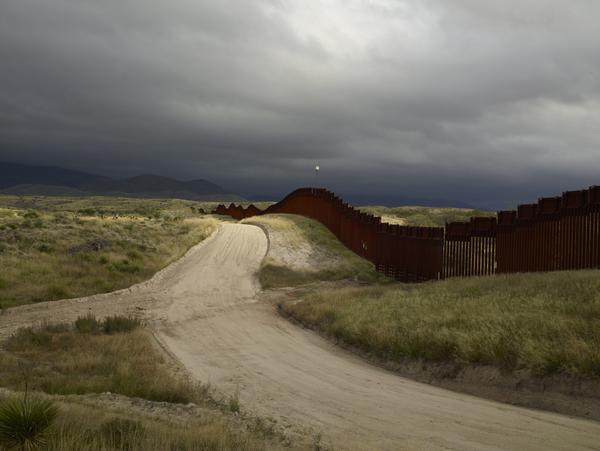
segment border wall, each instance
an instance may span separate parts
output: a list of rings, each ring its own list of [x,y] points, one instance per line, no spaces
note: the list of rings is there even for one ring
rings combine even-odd
[[[417,282],[455,277],[479,276],[506,273],[594,268],[600,267],[600,186],[593,186],[585,190],[567,191],[558,197],[540,198],[537,203],[519,205],[516,210],[498,212],[496,217],[473,217],[467,222],[451,222],[442,227],[414,227],[382,223],[381,218],[358,211],[331,192],[321,188],[302,188],[292,192],[282,200],[263,211],[251,205],[246,208],[232,204],[218,206],[213,213],[230,216],[237,220],[270,213],[286,213],[302,215],[320,221],[348,248],[373,263],[377,271],[403,282]]]

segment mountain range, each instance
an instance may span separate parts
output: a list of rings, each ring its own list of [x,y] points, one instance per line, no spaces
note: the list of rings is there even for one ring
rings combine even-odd
[[[0,194],[24,195],[87,196],[93,195],[152,198],[173,198],[203,201],[239,201],[243,198],[209,181],[201,179],[186,181],[181,181],[167,177],[151,174],[146,174],[124,179],[114,179],[109,177],[57,167],[27,165],[8,162],[0,162]]]

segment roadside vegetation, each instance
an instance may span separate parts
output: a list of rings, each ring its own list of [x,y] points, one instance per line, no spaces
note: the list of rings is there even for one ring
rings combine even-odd
[[[324,226],[318,222],[298,215],[282,214],[274,214],[249,218],[241,222],[262,226],[267,231],[271,243],[268,255],[264,260],[259,273],[259,279],[262,287],[266,289],[271,288],[296,286],[313,282],[349,279],[360,282],[375,282],[383,279],[374,269],[372,264],[349,250]]]
[[[115,316],[99,321],[93,316],[80,317],[74,324],[60,324],[48,325],[37,328],[22,328],[4,343],[4,349],[0,354],[0,380],[4,387],[16,390],[22,389],[25,381],[30,389],[51,394],[77,394],[110,392],[155,401],[183,403],[206,401],[207,389],[184,378],[178,378],[173,375],[168,363],[158,352],[152,334],[140,326],[138,319]]]
[[[251,450],[274,449],[260,435],[234,427],[224,419],[216,417],[188,417],[182,418],[152,415],[128,412],[124,414],[122,409],[105,406],[91,406],[75,401],[55,401],[58,411],[57,418],[50,428],[42,446],[38,447],[22,448],[27,450],[62,451],[143,451],[154,450],[158,451],[237,450]],[[4,401],[0,398],[0,404],[16,398],[4,396]],[[23,449],[21,448],[3,448],[0,444],[0,449]]]
[[[414,206],[391,207],[377,206],[362,206],[357,208],[363,212],[372,214],[381,217],[383,222],[412,226],[443,227],[446,222],[461,221],[468,221],[471,217],[482,216],[495,216],[496,212],[487,211],[475,209],[426,207]]]
[[[110,317],[101,322],[92,316],[80,317],[74,324],[58,324],[22,329],[8,340],[0,352],[0,381],[5,390],[0,392],[0,449],[13,449],[8,447],[39,430],[38,445],[25,449],[74,450],[205,450],[282,448],[283,443],[269,427],[257,420],[238,418],[229,409],[227,401],[215,399],[208,387],[193,382],[186,377],[176,374],[158,349],[151,334],[135,319],[124,317]],[[36,413],[37,405],[58,414],[51,426],[42,428],[48,418],[42,412]],[[95,404],[89,394],[103,394],[110,397],[108,404]],[[146,400],[134,403],[119,395]],[[25,395],[16,392],[26,389]],[[238,403],[235,412],[241,411]]]
[[[137,198],[102,196],[73,197],[67,196],[28,196],[0,195],[0,208],[5,208],[25,210],[35,210],[49,212],[58,212],[109,217],[119,215],[127,215],[150,218],[183,218],[196,217],[202,210],[206,213],[212,212],[217,205],[223,202],[182,200],[178,199],[159,199]],[[268,207],[273,202],[256,202],[256,206],[261,209]],[[235,202],[244,206],[248,205],[252,202]]]
[[[76,212],[29,210],[0,207],[0,309],[23,304],[77,297],[124,288],[149,278],[160,269],[179,258],[192,246],[203,240],[215,230],[218,221],[212,217],[199,215],[179,216],[174,211],[156,210],[151,216],[108,214],[89,208]]]
[[[285,314],[336,339],[365,351],[376,357],[401,363],[415,359],[430,362],[453,362],[459,365],[491,365],[509,371],[524,369],[536,376],[557,375],[600,379],[600,271],[580,271],[507,275],[483,278],[453,279],[416,285],[395,284],[319,291],[304,294],[300,302],[289,302],[281,306]]]

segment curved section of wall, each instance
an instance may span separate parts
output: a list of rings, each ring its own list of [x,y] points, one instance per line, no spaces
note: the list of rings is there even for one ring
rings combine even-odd
[[[238,220],[263,214],[278,213],[297,214],[317,220],[324,225],[346,246],[357,254],[372,262],[378,271],[396,279],[407,282],[417,282],[442,278],[443,252],[443,228],[411,227],[382,223],[381,218],[358,211],[331,192],[320,188],[300,188],[287,195],[284,199],[262,211],[252,205],[245,208],[232,204],[228,207],[220,205],[215,209],[214,214],[228,215]]]
[[[310,217],[324,224],[347,247],[373,263],[378,271],[402,281],[413,282],[452,277],[462,277],[506,273],[600,268],[600,186],[593,186],[585,190],[563,192],[559,197],[540,198],[537,203],[519,205],[516,210],[498,212],[497,217],[475,217],[466,222],[447,223],[444,228],[412,227],[382,223],[380,218],[358,211],[329,191],[317,188],[301,188],[291,193],[281,201],[262,211],[252,205],[246,208],[232,204],[228,208],[220,204],[214,212],[238,219],[269,213],[291,213]]]

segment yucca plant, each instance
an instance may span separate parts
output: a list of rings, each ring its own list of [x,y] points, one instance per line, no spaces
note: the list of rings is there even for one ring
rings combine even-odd
[[[43,449],[47,444],[48,434],[51,427],[56,418],[58,411],[56,407],[51,401],[34,398],[28,398],[26,394],[23,399],[15,399],[6,401],[0,405],[0,445],[5,448],[10,449],[16,449],[22,451],[32,451]]]

